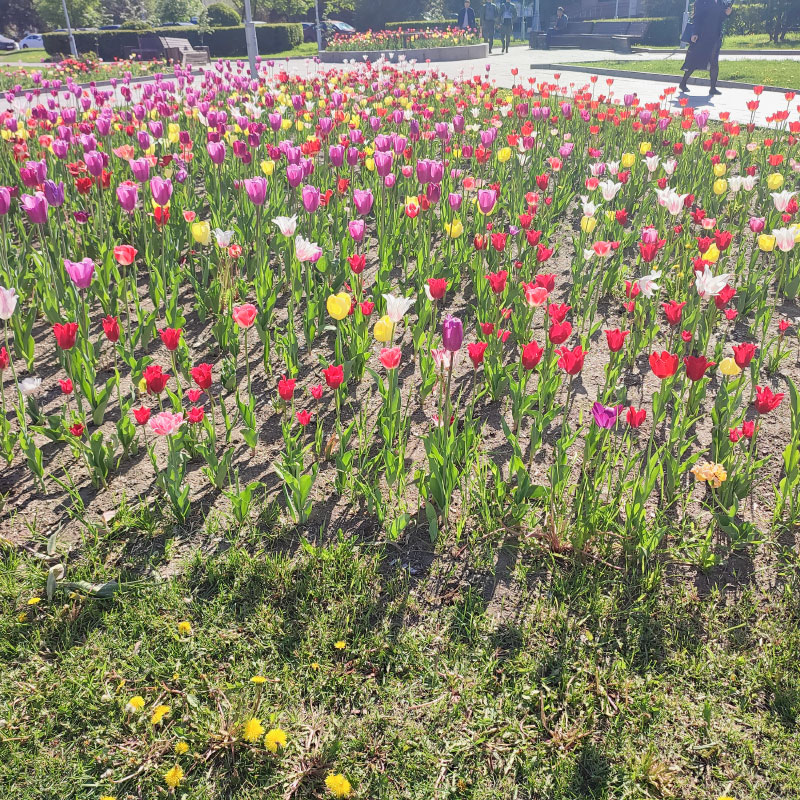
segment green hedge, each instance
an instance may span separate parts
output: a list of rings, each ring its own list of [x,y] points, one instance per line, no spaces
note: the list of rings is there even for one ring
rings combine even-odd
[[[122,58],[123,48],[137,47],[139,34],[152,32],[165,36],[187,39],[195,47],[208,46],[212,56],[227,57],[246,56],[244,26],[240,26],[202,30],[198,27],[181,26],[146,30],[77,31],[73,33],[78,53],[95,52],[106,62]],[[302,26],[296,23],[255,26],[260,54],[268,54],[290,50],[303,42]],[[70,53],[67,33],[50,33],[43,36],[46,51],[49,55]]]
[[[656,46],[665,46],[678,45],[681,32],[682,17],[640,17],[636,18],[602,19],[585,20],[593,22],[648,22],[649,24],[645,34],[639,42],[643,45]]]
[[[405,31],[431,29],[438,30],[442,30],[454,27],[457,23],[457,19],[449,20],[437,19],[439,20],[411,20],[391,22],[387,22],[385,26],[385,30],[397,30],[401,29]]]

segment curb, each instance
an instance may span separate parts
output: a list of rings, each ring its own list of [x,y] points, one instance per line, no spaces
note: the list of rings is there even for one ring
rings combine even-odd
[[[590,67],[585,67],[578,64],[531,64],[530,70],[554,70],[562,72],[575,72],[596,75],[673,83],[677,86],[682,76],[660,73],[641,72],[630,70]],[[756,85],[752,84],[734,81],[718,80],[716,85],[721,88],[742,89],[754,89]],[[780,93],[797,92],[797,89],[768,86],[764,85],[762,91]],[[688,82],[690,86],[710,86],[710,79],[691,77]]]
[[[441,62],[477,59],[488,57],[488,44],[484,43],[461,45],[449,47],[432,47],[428,48],[391,50],[391,49],[364,51],[323,51],[317,55],[322,63],[335,64],[340,64],[346,61],[378,61],[381,57],[395,64],[401,56],[410,61],[414,59],[418,62],[430,61]]]
[[[800,58],[800,50],[796,49],[771,50],[767,49],[721,49],[719,55],[780,56]],[[632,46],[632,52],[639,53],[663,54],[671,51],[660,48],[651,48]],[[686,47],[675,47],[671,52],[678,52],[685,51]]]

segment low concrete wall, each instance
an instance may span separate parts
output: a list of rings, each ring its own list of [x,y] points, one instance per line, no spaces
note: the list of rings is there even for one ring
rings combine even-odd
[[[419,63],[427,60],[434,61],[454,61],[484,58],[488,56],[488,44],[484,43],[476,44],[446,47],[435,47],[420,49],[360,51],[324,51],[319,54],[320,61],[324,63],[340,63],[353,60],[360,62],[367,61],[376,61],[383,57],[387,60],[396,63],[401,55],[408,61],[415,60]]]

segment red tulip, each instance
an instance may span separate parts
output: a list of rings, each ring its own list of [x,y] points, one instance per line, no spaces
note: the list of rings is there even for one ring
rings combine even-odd
[[[557,352],[560,357],[558,361],[558,366],[564,370],[571,376],[577,375],[582,369],[586,353],[580,344],[572,350],[566,347],[560,348]]]
[[[484,335],[489,336],[494,333],[495,327],[494,323],[487,322],[479,323],[481,330]]]
[[[721,251],[725,251],[731,243],[732,239],[732,234],[728,231],[723,231],[715,230],[714,235],[716,246]]]
[[[485,342],[477,342],[468,344],[468,355],[472,362],[475,369],[483,363],[485,354],[488,344]]]
[[[383,366],[388,370],[394,369],[399,366],[401,358],[401,347],[394,347],[392,348],[382,348],[379,355],[380,360]]]
[[[133,247],[129,245],[119,245],[114,247],[114,256],[116,260],[120,265],[127,266],[131,264],[135,259],[138,251]]]
[[[564,321],[567,313],[571,309],[571,305],[551,303],[548,307],[548,315],[553,323],[560,323]]]
[[[296,418],[299,424],[303,427],[307,426],[310,422],[312,417],[312,413],[304,409],[300,411],[296,412]]]
[[[193,406],[189,411],[187,415],[187,421],[191,424],[197,424],[203,421],[204,417],[204,410],[202,406]]]
[[[528,370],[532,370],[537,366],[541,359],[544,351],[535,341],[532,341],[522,349],[521,359],[523,367]]]
[[[443,298],[445,294],[447,286],[447,281],[443,278],[429,278],[427,282],[428,284],[428,291],[432,300],[439,300]]]
[[[344,372],[343,365],[331,365],[322,370],[324,376],[328,387],[335,390],[339,388],[343,382],[344,376]]]
[[[703,355],[701,356],[687,356],[683,359],[686,371],[687,377],[694,382],[701,380],[704,376],[707,369],[715,365],[716,362],[710,361]]]
[[[734,428],[729,429],[729,439],[733,444],[739,441],[743,435],[743,431],[739,429],[734,427]]]
[[[542,231],[538,230],[526,230],[526,238],[529,245],[533,247],[539,244],[542,235]]]
[[[613,352],[618,352],[624,346],[625,338],[629,335],[630,331],[622,331],[619,329],[612,329],[614,330],[607,329],[605,332],[609,349]]]
[[[756,430],[755,421],[751,420],[743,422],[741,431],[745,438],[752,439],[754,435]]]
[[[505,249],[507,241],[507,233],[493,233],[490,235],[490,239],[492,246],[496,251],[501,252]]]
[[[566,321],[561,323],[557,322],[551,325],[549,333],[549,338],[552,343],[557,345],[563,343],[568,339],[572,332],[572,327],[570,322]]]
[[[535,284],[546,289],[548,293],[552,292],[554,290],[555,282],[555,274],[549,273],[540,273],[535,276]]]
[[[9,355],[5,346],[0,347],[0,373],[8,367],[10,363]]]
[[[206,390],[211,386],[213,381],[212,374],[212,365],[209,363],[200,363],[191,369],[191,377],[200,389]]]
[[[627,210],[623,209],[615,212],[615,218],[618,224],[624,227],[628,221],[628,215]]]
[[[70,395],[73,391],[73,381],[69,378],[59,380],[59,383],[61,390],[64,395]]]
[[[756,392],[755,405],[756,409],[759,414],[766,414],[778,407],[785,393],[773,393],[769,387],[756,386]]]
[[[360,308],[362,315],[366,316],[370,316],[374,310],[375,306],[374,302],[370,301],[364,301],[360,303]]]
[[[75,344],[77,331],[78,327],[77,323],[72,322],[68,322],[63,324],[59,323],[54,324],[53,329],[58,347],[64,350],[70,350]]]
[[[633,428],[637,428],[641,426],[646,417],[646,410],[643,408],[638,410],[631,406],[627,410],[626,420],[629,426]]]
[[[625,282],[625,293],[626,297],[630,300],[636,298],[640,292],[640,288],[637,281],[632,282],[627,280]]]
[[[669,353],[665,350],[660,353],[656,352],[650,353],[649,362],[652,370],[656,376],[662,380],[676,373],[678,365],[678,355]]]
[[[698,249],[701,254],[705,254],[708,250],[712,243],[712,238],[705,236],[701,236],[697,238],[698,244]]]
[[[791,324],[787,319],[783,319],[779,321],[778,327],[779,333],[784,334],[788,330]]]
[[[658,243],[649,243],[639,242],[640,254],[644,262],[649,263],[653,261],[658,253],[659,249]]]
[[[295,389],[296,381],[295,379],[288,378],[288,380],[285,375],[278,381],[278,389],[279,395],[284,402],[292,400]]]
[[[665,314],[670,325],[676,326],[681,323],[682,311],[686,303],[684,302],[679,303],[673,300],[672,300],[667,303],[662,303]]]
[[[734,359],[735,363],[742,369],[746,368],[751,362],[756,352],[756,346],[750,343],[741,343],[743,344],[733,345]]]
[[[727,285],[713,298],[717,309],[722,310],[735,295],[736,293],[735,289],[729,285]]]
[[[85,431],[85,427],[82,423],[78,422],[69,428],[71,434],[76,437],[80,437]]]
[[[538,263],[544,263],[552,256],[554,252],[554,248],[549,248],[540,243],[537,247],[537,251],[536,256]]]
[[[505,269],[495,273],[488,273],[485,277],[489,282],[492,290],[497,296],[505,290],[508,273]]]
[[[310,387],[310,392],[313,398],[317,400],[321,399],[323,395],[323,388],[322,384],[315,384]]]
[[[118,341],[120,337],[120,327],[118,318],[114,316],[109,315],[102,319],[102,326],[106,337],[110,342],[114,343]]]
[[[163,372],[161,366],[157,365],[150,365],[144,369],[143,374],[148,394],[159,394],[164,391],[167,383],[171,376]]]
[[[200,398],[203,394],[203,390],[198,388],[187,389],[187,396],[190,402],[194,404],[197,403]]]
[[[159,335],[163,343],[169,351],[174,351],[178,348],[180,341],[182,329],[168,328],[159,330]]]
[[[365,255],[361,254],[354,254],[347,259],[351,269],[354,274],[361,274],[365,267]]]
[[[151,414],[151,409],[147,407],[142,406],[133,410],[134,417],[138,425],[145,425],[149,419]]]

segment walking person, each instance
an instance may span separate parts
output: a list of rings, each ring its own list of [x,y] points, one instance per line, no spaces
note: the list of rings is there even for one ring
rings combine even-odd
[[[498,8],[492,0],[487,0],[483,7],[481,16],[484,41],[488,43],[489,47],[489,53],[492,53],[495,33],[495,25],[498,15]]]
[[[458,27],[467,30],[476,29],[475,17],[475,13],[471,6],[470,0],[464,0],[464,8],[459,14],[458,18],[459,22]]]
[[[688,50],[682,68],[684,74],[679,87],[682,93],[688,92],[687,80],[695,70],[709,71],[711,87],[709,94],[712,96],[722,94],[716,87],[719,69],[719,55],[722,43],[722,30],[724,19],[732,13],[732,3],[725,0],[695,0],[692,21],[692,33]]]
[[[517,16],[517,10],[515,5],[509,0],[505,0],[500,6],[499,13],[501,24],[501,34],[502,52],[507,53],[509,49],[512,34],[513,26]]]

